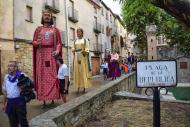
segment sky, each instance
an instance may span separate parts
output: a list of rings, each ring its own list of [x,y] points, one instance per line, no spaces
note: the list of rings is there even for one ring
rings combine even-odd
[[[120,5],[118,1],[108,0],[103,0],[104,3],[115,13],[121,15],[121,9]]]

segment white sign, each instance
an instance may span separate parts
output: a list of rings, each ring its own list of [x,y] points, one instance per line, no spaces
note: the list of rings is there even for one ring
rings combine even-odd
[[[177,68],[176,61],[143,61],[141,62],[137,62],[137,87],[153,87],[172,86],[176,86],[177,84]]]

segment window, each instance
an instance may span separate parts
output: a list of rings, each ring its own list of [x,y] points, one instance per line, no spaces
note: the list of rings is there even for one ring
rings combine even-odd
[[[108,25],[106,28],[106,35],[109,36],[110,36],[110,29]]]
[[[152,55],[152,59],[153,61],[153,57]]]
[[[151,42],[153,42],[153,39],[151,39]]]
[[[98,8],[94,7],[94,11],[97,15],[97,9]]]
[[[96,44],[98,44],[98,35],[96,34],[95,36],[96,40]]]
[[[94,20],[95,24],[94,23],[96,30],[98,26],[97,18],[98,17],[94,16]]]
[[[55,16],[51,17],[53,18],[53,25],[56,26],[56,17]]]
[[[110,13],[110,21],[112,24],[112,15]]]
[[[75,29],[74,28],[70,28],[70,40],[73,41],[75,40]]]
[[[69,3],[72,8],[74,8],[74,2],[71,0],[69,2]]]
[[[102,16],[104,16],[104,9],[102,7],[101,12]]]
[[[102,25],[102,34],[104,34],[104,25]]]
[[[106,18],[108,21],[108,12],[106,12]]]
[[[161,44],[162,38],[161,40],[161,36],[159,36],[158,39],[158,44]]]
[[[32,7],[27,5],[26,8],[26,21],[33,22],[32,13]]]
[[[187,69],[187,62],[180,62],[180,69]]]

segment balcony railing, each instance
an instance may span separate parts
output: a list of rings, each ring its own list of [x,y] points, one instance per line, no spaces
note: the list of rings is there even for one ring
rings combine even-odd
[[[94,27],[94,32],[97,33],[101,33],[101,24],[97,22],[94,22],[94,26],[93,29]]]
[[[75,23],[77,23],[79,20],[78,15],[78,11],[72,7],[69,7],[68,10],[68,16],[69,20]]]
[[[95,54],[99,54],[103,53],[103,45],[98,43],[94,43],[93,46],[93,51]]]
[[[54,13],[59,13],[60,12],[59,7],[59,0],[46,0],[45,4],[45,8],[50,10]]]

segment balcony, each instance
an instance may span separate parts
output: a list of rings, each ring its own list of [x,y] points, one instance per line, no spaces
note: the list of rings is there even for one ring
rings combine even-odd
[[[78,18],[79,20],[78,15],[78,11],[73,8],[74,7],[69,7],[68,10],[68,16],[69,20],[73,22],[73,23],[77,23],[79,21]]]
[[[49,9],[50,10],[54,13],[59,13],[60,12],[59,7],[59,1],[57,0],[46,0],[45,5],[45,9]]]
[[[95,33],[101,33],[101,24],[97,22],[94,22],[94,27],[93,28]]]
[[[93,46],[93,50],[94,54],[100,55],[99,54],[103,53],[103,45],[98,43],[94,43]]]

